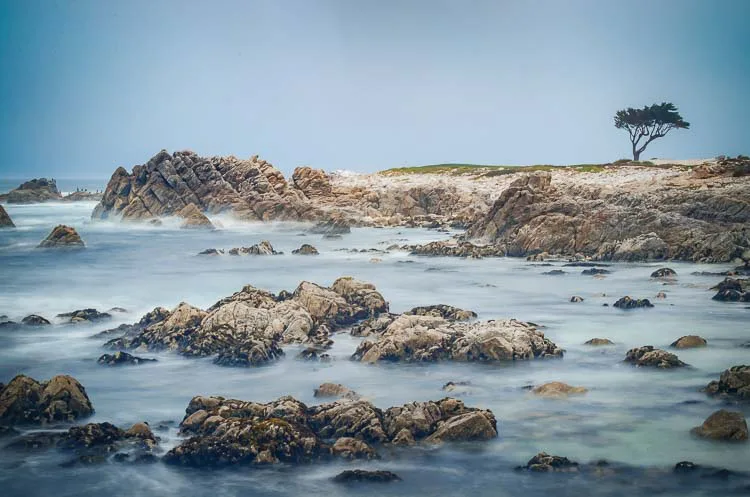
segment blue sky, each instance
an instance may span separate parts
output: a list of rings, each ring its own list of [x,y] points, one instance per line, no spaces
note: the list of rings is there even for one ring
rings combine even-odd
[[[505,164],[606,162],[629,156],[627,133],[613,127],[612,118],[617,109],[672,100],[692,126],[652,143],[642,157],[691,158],[750,152],[750,43],[747,36],[750,1],[647,0],[612,1],[586,0],[448,1],[342,0],[192,1],[186,0],[0,0],[0,177],[108,177],[116,166],[141,164],[159,150],[191,149],[203,155],[259,155],[289,174],[296,166],[370,171],[399,166],[449,162]]]

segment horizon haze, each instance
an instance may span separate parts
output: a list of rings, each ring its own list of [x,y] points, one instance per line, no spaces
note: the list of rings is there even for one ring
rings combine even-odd
[[[627,134],[612,125],[616,110],[666,101],[674,102],[691,126],[652,143],[641,158],[689,159],[748,153],[750,101],[746,29],[750,2],[726,0],[711,3],[695,0],[633,1],[616,5],[589,0],[564,2],[524,1],[302,1],[141,1],[127,2],[0,0],[0,99],[0,146],[3,150],[0,177],[108,178],[116,167],[142,164],[163,148],[171,151],[189,149],[201,155],[261,156],[288,175],[297,165],[368,172],[396,167],[443,163],[510,164],[560,164],[610,162],[631,155]]]

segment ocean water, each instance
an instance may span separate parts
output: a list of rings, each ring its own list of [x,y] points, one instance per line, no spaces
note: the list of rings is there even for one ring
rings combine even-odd
[[[350,254],[349,249],[382,249],[392,244],[426,242],[447,237],[446,233],[417,229],[354,229],[340,240],[325,240],[293,224],[241,224],[227,217],[217,219],[224,228],[213,232],[181,230],[169,222],[160,227],[89,221],[94,202],[5,206],[18,228],[0,231],[0,312],[14,321],[34,312],[50,319],[61,312],[90,307],[106,310],[116,306],[129,310],[103,325],[60,325],[25,331],[0,331],[0,383],[20,373],[42,380],[57,374],[73,374],[85,387],[97,411],[91,420],[126,426],[139,421],[173,421],[175,426],[159,434],[164,451],[181,441],[175,429],[193,395],[219,395],[264,402],[287,394],[314,405],[313,388],[326,381],[344,383],[381,408],[447,396],[440,387],[448,381],[468,381],[472,384],[460,397],[468,405],[491,409],[498,420],[499,438],[483,443],[384,450],[382,460],[355,463],[327,462],[296,467],[242,468],[214,471],[187,470],[159,464],[136,466],[113,464],[61,469],[61,456],[54,452],[16,452],[0,448],[0,493],[5,496],[54,494],[59,497],[107,492],[111,496],[223,495],[526,495],[741,495],[749,489],[747,479],[682,479],[670,474],[670,467],[682,460],[739,471],[750,471],[750,443],[727,444],[696,440],[688,431],[724,405],[698,391],[730,366],[750,363],[750,349],[739,346],[750,340],[749,305],[713,302],[709,288],[723,278],[690,275],[694,271],[722,271],[731,266],[669,263],[679,276],[672,285],[650,280],[649,274],[663,264],[615,264],[602,280],[580,274],[583,268],[566,268],[562,277],[541,274],[554,268],[507,257],[476,260],[416,257],[403,252]],[[565,358],[494,365],[447,363],[421,365],[389,364],[367,365],[347,360],[361,339],[343,333],[335,335],[331,364],[297,362],[295,347],[287,347],[285,358],[267,367],[244,369],[218,367],[208,359],[187,359],[170,353],[140,354],[160,361],[136,367],[110,368],[97,365],[96,360],[104,351],[91,335],[124,322],[134,322],[155,306],[173,307],[183,300],[203,308],[249,284],[273,291],[292,290],[304,279],[327,285],[344,274],[374,283],[397,313],[418,305],[442,303],[475,310],[481,319],[516,318],[542,324],[547,336],[566,350]],[[627,349],[648,344],[664,348],[681,336],[695,333],[709,340],[708,348],[680,351],[677,355],[692,367],[671,371],[637,369],[622,363]],[[634,468],[618,477],[514,472],[540,450],[584,463],[602,459]],[[400,474],[404,481],[386,485],[338,486],[329,479],[346,468],[388,469]],[[39,251],[34,248],[57,223],[73,225],[87,243],[87,250],[72,252]],[[259,257],[197,257],[199,250],[250,245],[266,239],[285,255]],[[563,400],[534,398],[522,387],[556,380],[589,388],[588,394]],[[624,294],[653,300],[653,309],[622,311],[610,306]],[[303,243],[313,243],[322,253],[315,257],[292,256],[291,251]],[[581,345],[593,336],[611,338],[615,346],[594,348]],[[750,405],[732,405],[750,418]],[[569,303],[572,294],[586,298],[583,303]],[[665,301],[652,299],[659,291],[668,293]]]

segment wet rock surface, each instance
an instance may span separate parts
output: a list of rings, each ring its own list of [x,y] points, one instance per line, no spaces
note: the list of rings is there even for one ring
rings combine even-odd
[[[530,391],[534,394],[541,397],[554,398],[565,398],[571,395],[579,395],[584,394],[588,391],[585,387],[573,386],[560,382],[550,382],[535,387]]]
[[[741,412],[734,411],[730,411],[722,409],[713,413],[704,421],[702,425],[692,429],[691,433],[699,437],[715,440],[730,441],[748,441],[748,428],[746,420]]]
[[[0,204],[0,228],[11,228],[15,227],[15,225],[3,206]]]
[[[717,293],[713,296],[713,300],[727,302],[750,302],[750,280],[746,279],[735,278],[727,277],[726,279],[711,289],[717,290]]]
[[[738,401],[750,401],[750,365],[738,365],[730,368],[721,373],[719,380],[710,382],[703,390],[710,395]]]
[[[313,246],[309,244],[302,244],[299,248],[292,251],[292,254],[299,255],[318,255],[319,253],[317,249]]]
[[[625,310],[641,308],[649,308],[654,307],[652,303],[647,299],[634,299],[628,296],[625,296],[616,301],[613,305],[614,307]]]
[[[585,344],[583,345],[597,346],[601,346],[614,345],[614,342],[606,338],[593,338],[583,343]]]
[[[111,366],[132,365],[137,365],[152,362],[157,362],[157,360],[152,358],[141,358],[121,351],[117,351],[112,354],[104,354],[98,358],[97,363],[103,365]]]
[[[346,470],[340,473],[333,478],[333,481],[337,483],[356,483],[365,482],[384,483],[398,481],[402,480],[399,476],[392,472],[383,470],[373,471],[354,469],[356,470]]]
[[[25,375],[18,375],[0,389],[0,425],[10,426],[17,425],[42,425],[58,422],[67,422],[90,416],[95,411],[84,388],[75,378],[64,375],[56,376],[45,382],[39,382]]]
[[[669,346],[679,349],[698,348],[707,346],[707,341],[703,338],[699,336],[695,335],[688,335],[680,338],[674,342]]]
[[[76,249],[85,248],[84,242],[74,228],[63,225],[57,225],[50,233],[36,248],[59,248]]]
[[[667,369],[687,366],[687,364],[679,360],[676,355],[660,349],[657,349],[652,346],[642,346],[644,347],[634,348],[629,350],[624,361],[639,367],[654,367],[663,369]]]

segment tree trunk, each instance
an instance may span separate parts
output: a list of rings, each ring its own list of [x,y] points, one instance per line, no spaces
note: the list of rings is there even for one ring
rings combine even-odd
[[[637,162],[639,159],[641,153],[642,152],[638,150],[634,148],[633,148],[633,160]]]

